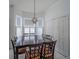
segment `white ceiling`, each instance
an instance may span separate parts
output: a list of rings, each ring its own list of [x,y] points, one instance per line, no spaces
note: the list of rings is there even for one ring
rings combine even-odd
[[[22,11],[29,12],[33,13],[34,11],[34,0],[10,0],[10,4],[13,4],[15,6],[16,10],[21,10]],[[52,4],[58,0],[36,0],[36,13],[40,13],[46,11],[44,10],[48,9],[49,5],[50,7],[51,5]]]

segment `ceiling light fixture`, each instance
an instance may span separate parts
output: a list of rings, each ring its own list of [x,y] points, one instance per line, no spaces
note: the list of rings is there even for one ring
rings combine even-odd
[[[33,16],[32,21],[35,25],[37,21],[35,10],[36,12],[35,7],[35,0],[34,1],[34,18]]]

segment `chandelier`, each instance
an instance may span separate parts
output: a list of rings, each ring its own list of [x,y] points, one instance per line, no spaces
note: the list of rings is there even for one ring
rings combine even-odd
[[[35,0],[34,1],[34,15],[32,19],[32,21],[35,25],[37,21],[35,10]]]

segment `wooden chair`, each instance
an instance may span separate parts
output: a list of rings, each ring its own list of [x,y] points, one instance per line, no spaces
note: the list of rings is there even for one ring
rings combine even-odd
[[[52,41],[52,37],[53,38],[51,35],[43,34],[42,36],[44,41]]]
[[[34,45],[29,45],[28,48],[28,52],[27,50],[25,55],[26,59],[41,59],[42,53],[41,55],[42,51],[41,48],[42,50],[42,44],[32,44]]]
[[[13,47],[14,59],[16,59],[16,50],[15,43],[11,38],[12,47]],[[26,48],[22,48],[18,49],[18,54],[22,54],[26,52]]]
[[[11,38],[12,47],[13,47],[14,59],[15,59],[15,58],[16,54],[15,56],[16,52],[16,51],[13,40]]]
[[[43,59],[54,59],[54,53],[56,41],[51,41],[53,42],[44,42],[43,44],[42,55]]]

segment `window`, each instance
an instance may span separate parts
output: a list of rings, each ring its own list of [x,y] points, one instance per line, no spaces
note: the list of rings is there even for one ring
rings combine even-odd
[[[24,28],[24,33],[29,33],[29,28]]]
[[[16,26],[22,26],[22,17],[17,15],[16,16]]]
[[[30,28],[30,33],[35,33],[35,28]]]
[[[22,17],[17,15],[16,16],[16,35],[17,37],[21,37],[22,35]]]
[[[42,35],[42,27],[38,27],[37,29],[36,27],[36,31],[37,35]]]
[[[25,37],[24,38],[25,40],[29,40],[29,39],[35,39],[35,35],[38,35],[38,38],[41,38],[42,37],[42,31],[43,31],[43,20],[44,20],[43,17],[40,17],[38,18],[38,22],[36,23],[36,27],[35,27],[35,24],[33,24],[33,22],[32,22],[32,18],[24,17],[23,18],[21,16],[16,15],[16,35],[17,37],[22,37],[22,36],[24,34]],[[36,29],[35,29],[36,28]]]
[[[20,27],[16,27],[16,31],[17,37],[22,36],[22,28]]]

